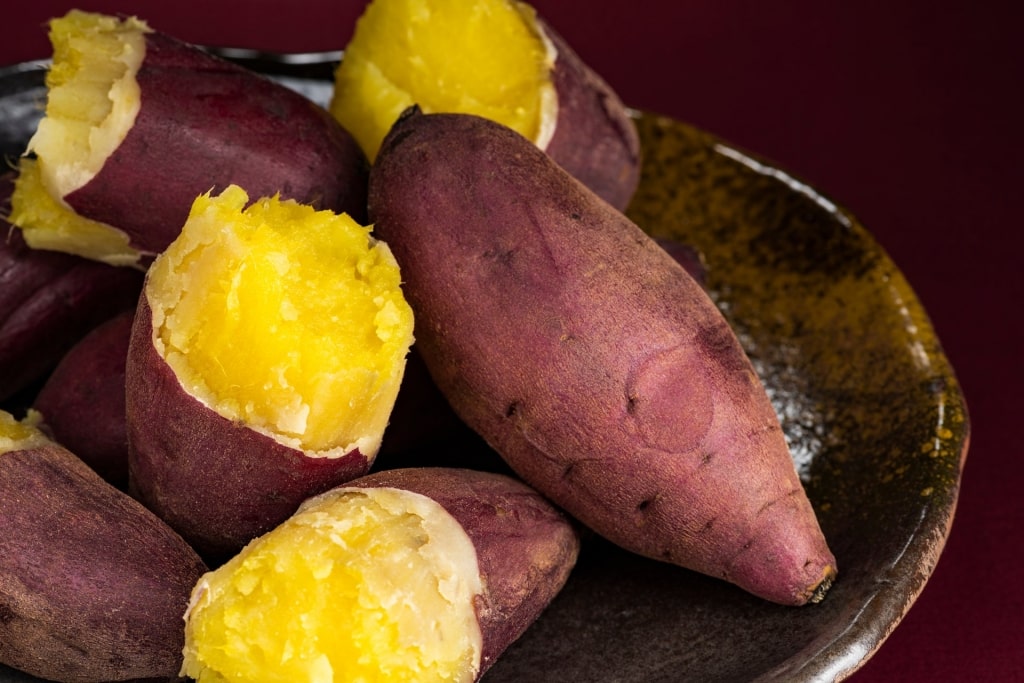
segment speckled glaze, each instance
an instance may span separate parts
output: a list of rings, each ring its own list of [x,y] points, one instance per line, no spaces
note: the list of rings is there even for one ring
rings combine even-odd
[[[840,576],[822,603],[799,608],[779,607],[729,585],[676,567],[631,556],[594,537],[585,537],[578,564],[563,591],[527,633],[509,648],[482,680],[486,683],[586,681],[596,683],[830,682],[846,679],[880,647],[922,591],[940,555],[952,522],[970,434],[967,409],[954,373],[924,311],[899,269],[852,215],[779,167],[682,123],[649,114],[637,114],[643,157],[641,184],[627,214],[652,235],[693,245],[702,254],[706,286],[736,331],[770,392],[811,500],[840,566]],[[0,144],[7,128],[17,140],[26,127],[14,112],[24,111],[25,78],[0,71]],[[330,86],[284,74],[313,99],[330,97]],[[488,453],[472,454],[473,442],[449,453],[450,460],[495,463]],[[0,683],[27,683],[35,679],[0,668]]]

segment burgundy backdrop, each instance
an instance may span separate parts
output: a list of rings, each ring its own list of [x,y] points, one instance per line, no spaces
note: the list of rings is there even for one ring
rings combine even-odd
[[[1024,51],[1019,45],[1023,13],[1020,3],[860,0],[856,2],[705,0],[684,2],[535,0],[535,6],[630,105],[682,119],[773,160],[853,211],[892,255],[924,303],[963,385],[972,417],[973,432],[956,521],[936,571],[913,609],[877,654],[851,679],[857,683],[889,681],[1024,681],[1024,582],[1020,577],[1021,543],[1024,539],[1024,466],[1021,442],[1024,333],[1024,270],[1020,262],[1022,184]],[[358,0],[177,0],[173,2],[6,0],[0,14],[0,65],[49,56],[44,21],[71,8],[138,14],[156,28],[194,42],[287,51],[342,49],[364,4]]]

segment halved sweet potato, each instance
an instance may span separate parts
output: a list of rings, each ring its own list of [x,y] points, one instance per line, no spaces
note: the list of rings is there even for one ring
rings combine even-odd
[[[134,311],[124,311],[91,331],[63,357],[39,391],[32,405],[42,422],[39,427],[58,443],[74,453],[104,479],[119,489],[126,490],[128,483],[128,446],[125,413],[125,367]]]
[[[274,197],[251,201],[243,189],[231,186],[218,196],[199,196],[180,235],[151,266],[135,320],[127,359],[126,390],[131,489],[203,553],[233,554],[248,541],[286,519],[304,499],[367,472],[376,455],[403,376],[406,356],[412,341],[413,315],[401,292],[399,269],[387,247],[351,218]]]
[[[91,683],[174,676],[179,669],[184,638],[182,623],[191,589],[207,569],[196,553],[168,526],[126,494],[109,485],[66,449],[48,440],[37,428],[0,410],[0,662],[46,680]]]
[[[636,128],[618,96],[527,4],[509,0],[373,0],[359,20],[336,74],[335,92],[328,109],[354,135],[369,158],[374,159],[385,134],[404,109],[416,103],[424,112],[455,112],[475,114],[498,121],[523,134],[594,191],[620,209],[626,207],[638,184],[640,148]]]
[[[122,311],[134,309],[142,285],[143,275],[133,270],[114,267],[71,255],[31,249],[25,244],[21,234],[0,217],[0,400],[5,400],[41,380],[59,361],[64,354],[93,328]],[[10,178],[3,175],[0,179],[0,206],[4,205],[11,192]]]
[[[364,222],[366,159],[350,135],[323,109],[284,86],[150,28],[145,22],[74,10],[50,23],[54,48],[53,65],[47,76],[48,94],[46,113],[28,147],[38,163],[22,166],[11,221],[23,229],[29,245],[65,251],[121,265],[144,262],[161,251],[175,238],[196,196],[212,189],[221,190],[234,182],[256,196],[280,195],[324,209],[347,213]]]
[[[519,481],[503,475],[451,468],[418,468],[378,472],[308,500],[288,521],[247,546],[240,554],[196,584],[187,618],[183,674],[200,682],[219,681],[337,680],[448,681],[466,683],[477,680],[496,658],[533,623],[563,586],[577,558],[580,543],[570,522],[540,495]]]
[[[522,137],[500,124],[472,115],[424,114],[412,110],[391,129],[371,170],[369,201],[377,235],[388,242],[403,268],[406,294],[417,315],[417,346],[438,385],[462,419],[484,437],[521,477],[592,529],[627,549],[725,579],[770,600],[795,606],[820,597],[836,573],[835,564],[803,488],[768,396],[731,328],[702,288],[669,253]]]

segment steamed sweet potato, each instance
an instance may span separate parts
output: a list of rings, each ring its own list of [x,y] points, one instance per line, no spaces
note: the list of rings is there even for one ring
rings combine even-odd
[[[72,346],[96,326],[122,311],[134,309],[142,284],[142,274],[128,269],[118,268],[71,255],[30,249],[20,235],[0,217],[0,400],[5,400],[43,378]],[[4,207],[10,194],[9,178],[3,175],[0,179],[0,207]]]
[[[288,521],[246,547],[240,554],[202,579],[196,586],[187,618],[184,674],[202,683],[227,680],[260,683],[264,681],[474,681],[531,625],[563,586],[577,558],[580,543],[570,522],[539,494],[517,480],[503,475],[451,468],[418,468],[378,472],[308,500]]]
[[[322,108],[284,86],[150,28],[144,21],[76,11],[52,21],[53,65],[47,76],[48,94],[46,113],[27,148],[37,163],[22,166],[12,217],[32,246],[67,251],[118,264],[144,263],[173,241],[197,195],[238,183],[255,196],[281,195],[323,209],[347,213],[364,222],[366,159],[350,135]]]
[[[125,365],[134,311],[125,311],[97,327],[76,344],[61,360],[38,393],[32,405],[42,421],[40,428],[57,442],[75,454],[107,481],[119,489],[126,490],[128,483],[128,446],[125,415]]]
[[[399,269],[386,245],[349,217],[272,197],[254,201],[240,188],[231,186],[218,196],[199,196],[181,234],[150,268],[134,323],[126,365],[126,410],[131,490],[206,556],[235,553],[248,541],[286,519],[304,499],[367,472],[378,451],[401,382],[412,337],[413,317],[401,291]]]
[[[106,483],[68,450],[50,441],[28,422],[17,423],[10,414],[0,411],[0,662],[46,680],[88,683],[171,677],[179,670],[184,639],[182,624],[191,589],[207,569],[195,552],[163,522],[127,495]]]
[[[511,0],[373,0],[360,18],[337,72],[330,111],[356,138],[370,159],[374,158],[385,134],[404,109],[416,103],[425,112],[458,112],[485,116],[517,130],[554,158],[559,164],[619,209],[626,207],[639,181],[639,140],[634,123],[617,95],[528,4]]]
[[[730,326],[703,290],[676,260],[620,213],[599,199],[517,132],[478,116],[423,113],[412,109],[389,133],[371,171],[369,204],[377,235],[389,243],[403,268],[405,291],[417,317],[417,345],[435,381],[463,420],[481,434],[520,476],[595,531],[627,549],[719,577],[775,602],[797,605],[820,596],[837,570],[794,466],[772,404]]]

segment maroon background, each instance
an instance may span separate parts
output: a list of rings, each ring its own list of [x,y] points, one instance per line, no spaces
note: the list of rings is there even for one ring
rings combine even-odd
[[[846,2],[726,0],[673,2],[537,0],[535,6],[583,57],[633,106],[666,114],[710,130],[742,148],[767,156],[853,211],[893,256],[926,306],[963,385],[971,411],[973,435],[954,529],[935,573],[913,609],[883,647],[852,679],[858,683],[886,681],[1024,681],[1024,581],[1020,576],[1024,479],[1021,442],[1024,332],[1021,309],[1024,286],[1018,241],[1023,226],[1017,199],[1022,195],[1024,57],[1021,4],[911,0]],[[181,0],[158,3],[82,0],[79,8],[136,13],[159,29],[190,41],[285,51],[342,49],[364,4],[355,0]],[[0,12],[0,65],[49,55],[43,22],[73,5],[55,0],[8,0]]]

